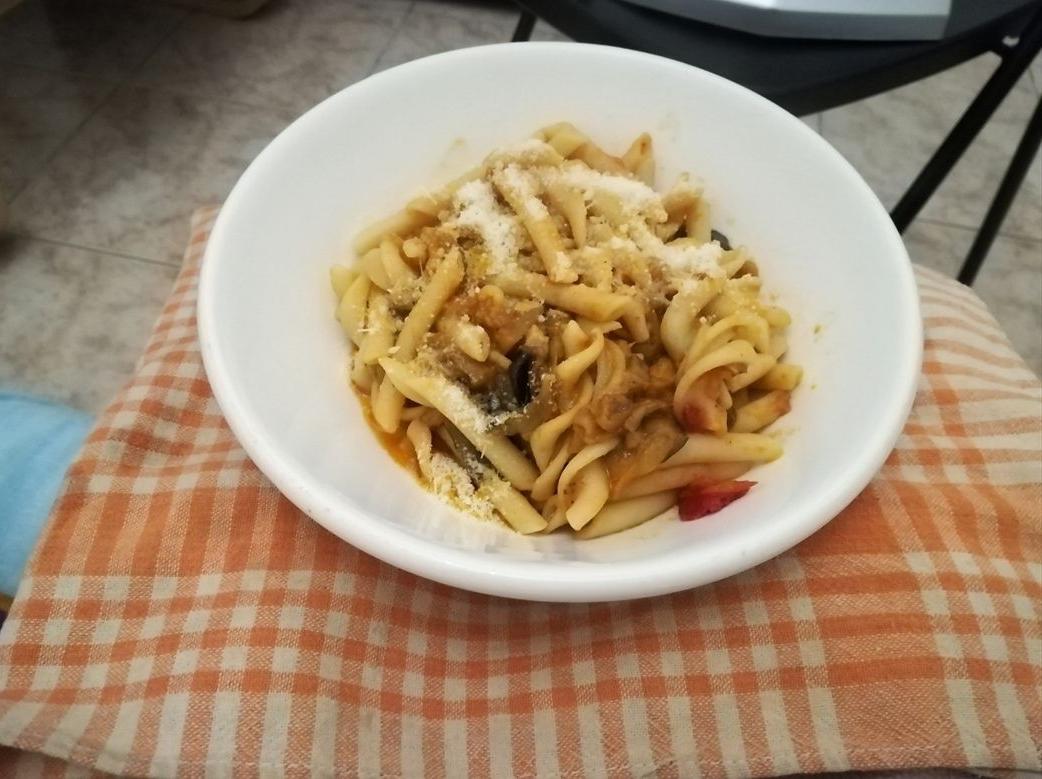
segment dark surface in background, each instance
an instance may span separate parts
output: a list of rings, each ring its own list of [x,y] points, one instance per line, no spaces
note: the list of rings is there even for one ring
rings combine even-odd
[[[578,41],[613,45],[650,52],[691,64],[740,83],[797,114],[808,114],[858,100],[937,73],[1000,46],[1004,36],[1016,36],[1030,15],[1042,5],[1041,0],[953,0],[947,35],[940,41],[889,42],[864,42],[764,37],[669,15],[616,0],[518,0],[518,4]]]

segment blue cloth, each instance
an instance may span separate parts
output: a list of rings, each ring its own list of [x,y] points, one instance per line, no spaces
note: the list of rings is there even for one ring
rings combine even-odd
[[[35,544],[60,489],[64,475],[83,442],[92,424],[92,418],[87,414],[45,400],[7,392],[0,392],[0,592],[13,596],[29,555]]]

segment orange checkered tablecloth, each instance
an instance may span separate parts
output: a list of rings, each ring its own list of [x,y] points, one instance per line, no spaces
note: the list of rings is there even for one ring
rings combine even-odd
[[[420,579],[367,556],[324,531],[284,500],[247,458],[221,417],[200,363],[194,308],[200,260],[215,210],[198,212],[184,267],[133,379],[105,411],[75,464],[0,634],[0,743],[96,770],[142,775],[543,776],[753,776],[934,766],[1042,770],[1042,390],[973,292],[929,270],[917,270],[927,335],[924,370],[914,410],[896,449],[872,484],[833,522],[794,549],[748,572],[697,590],[634,602],[582,605],[525,603],[472,594]],[[58,764],[9,749],[1,754],[11,765],[45,773]]]

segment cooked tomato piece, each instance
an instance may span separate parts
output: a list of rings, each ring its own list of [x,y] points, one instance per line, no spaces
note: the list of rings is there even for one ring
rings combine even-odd
[[[757,483],[752,481],[734,480],[729,480],[705,486],[692,485],[685,488],[680,492],[678,503],[680,518],[685,521],[693,520],[716,512],[747,493]]]

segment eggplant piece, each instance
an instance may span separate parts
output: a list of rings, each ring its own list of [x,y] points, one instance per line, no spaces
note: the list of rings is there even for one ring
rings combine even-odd
[[[520,349],[513,358],[509,367],[510,383],[518,406],[524,408],[532,399],[534,394],[533,390],[534,376],[534,356],[526,350]]]
[[[496,375],[495,379],[485,392],[474,396],[480,408],[491,417],[508,418],[520,411],[520,407],[517,402],[510,375],[507,371],[502,371]]]
[[[509,436],[524,431],[528,431],[552,414],[556,406],[552,386],[552,374],[546,374],[541,371],[542,364],[535,355],[523,348],[514,352],[509,369],[498,375],[489,390],[476,398],[482,409],[489,415],[502,417],[496,424],[496,431]]]
[[[541,424],[556,415],[556,394],[554,390],[554,377],[552,373],[544,373],[539,381],[539,387],[531,401],[516,414],[509,416],[496,428],[497,432],[510,436],[517,435],[530,435],[532,431]]]
[[[717,241],[723,250],[729,251],[733,248],[727,236],[723,233],[714,229],[711,232],[711,240]]]
[[[458,429],[449,423],[445,423],[437,428],[439,436],[449,449],[457,462],[464,470],[476,487],[481,483],[487,463],[484,457]]]

